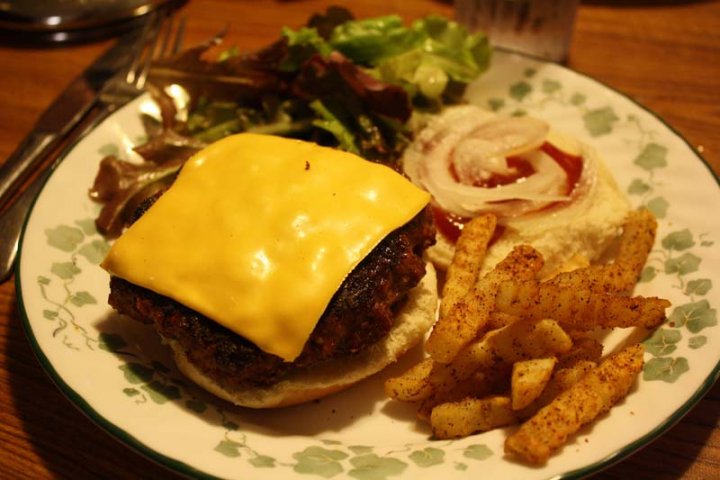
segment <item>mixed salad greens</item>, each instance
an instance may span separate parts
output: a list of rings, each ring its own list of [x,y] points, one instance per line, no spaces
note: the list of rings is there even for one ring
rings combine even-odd
[[[470,34],[461,25],[440,16],[428,16],[407,26],[395,15],[355,20],[349,10],[331,6],[325,13],[313,15],[306,25],[296,30],[285,28],[277,41],[258,51],[242,54],[235,48],[226,49],[215,61],[204,59],[208,50],[222,41],[222,35],[154,66],[151,76],[151,90],[160,105],[163,120],[159,125],[145,118],[149,141],[136,149],[145,162],[138,164],[107,157],[102,162],[90,196],[104,205],[97,222],[100,232],[112,237],[119,234],[140,204],[168,186],[186,159],[203,146],[233,133],[246,132],[273,134],[303,139],[353,152],[367,159],[396,167],[401,154],[411,140],[410,118],[417,112],[437,112],[445,105],[459,102],[467,84],[488,68],[491,52],[487,38],[482,33]]]

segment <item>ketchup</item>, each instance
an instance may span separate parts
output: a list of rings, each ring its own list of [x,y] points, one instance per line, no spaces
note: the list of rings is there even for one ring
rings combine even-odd
[[[546,142],[539,148],[545,153],[554,159],[558,164],[566,173],[566,194],[570,194],[579,182],[583,168],[583,161],[581,156],[573,155],[561,150],[551,143]]]
[[[431,206],[431,210],[437,230],[449,241],[453,243],[456,243],[462,231],[463,225],[471,219],[448,212],[437,205],[433,203]]]
[[[583,167],[582,157],[565,152],[546,141],[540,148],[543,152],[552,157],[555,161],[566,173],[566,195],[570,195],[574,190],[580,179]],[[487,179],[479,180],[473,183],[474,186],[485,188],[492,188],[513,183],[535,173],[533,166],[525,159],[518,157],[508,157],[507,165],[516,171],[511,175],[500,175],[496,174]],[[437,230],[449,241],[453,243],[457,242],[464,225],[471,219],[446,211],[434,203],[431,207]],[[502,233],[503,229],[499,225],[491,242],[495,241]],[[451,165],[451,173],[456,180],[458,180],[457,174]],[[555,202],[544,208],[551,208],[561,202]]]
[[[468,222],[471,218],[459,216],[451,213],[444,210],[436,204],[431,204],[431,210],[435,223],[437,229],[446,239],[452,243],[456,243],[462,231],[464,224]],[[499,239],[504,231],[505,227],[501,225],[497,225],[489,243],[492,244]]]

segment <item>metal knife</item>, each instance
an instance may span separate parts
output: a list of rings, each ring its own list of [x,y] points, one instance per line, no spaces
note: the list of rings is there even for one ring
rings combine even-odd
[[[141,34],[142,28],[136,28],[124,35],[70,84],[43,113],[35,124],[33,129],[0,167],[0,209],[6,205],[13,194],[39,163],[58,146],[61,141],[82,119],[91,109],[97,100],[99,92],[104,84],[118,72],[130,64],[137,50],[142,47],[137,40]]]
[[[145,93],[142,87],[151,64],[149,60],[153,57],[146,58],[140,55],[145,51],[157,57],[156,47],[158,43],[168,43],[173,30],[166,30],[163,38],[158,35],[163,23],[172,25],[173,9],[167,9],[149,13],[139,33],[130,39],[134,46],[129,47],[131,58],[110,78],[99,87],[83,118],[77,118],[75,127],[67,133],[68,142],[58,156],[56,155],[51,165],[35,178],[28,186],[0,215],[0,284],[11,275],[18,250],[20,234],[36,197],[54,169],[75,146],[82,139],[119,108]],[[180,51],[184,29],[184,19],[175,31],[172,47],[163,46],[159,53],[160,57],[176,55]],[[134,71],[131,84],[128,74]]]

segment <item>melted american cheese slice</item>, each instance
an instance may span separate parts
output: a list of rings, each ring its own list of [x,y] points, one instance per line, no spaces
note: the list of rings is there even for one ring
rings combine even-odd
[[[350,271],[389,233],[412,219],[429,202],[429,195],[389,168],[369,162],[351,154],[305,142],[264,135],[240,134],[220,140],[201,151],[187,162],[173,185],[154,205],[115,242],[102,266],[112,274],[171,298],[201,313],[253,342],[260,348],[289,362],[297,357],[331,298]]]

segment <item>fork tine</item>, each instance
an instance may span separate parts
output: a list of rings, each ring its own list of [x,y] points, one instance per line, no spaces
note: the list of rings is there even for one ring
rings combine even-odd
[[[185,32],[186,22],[186,17],[182,17],[177,28],[176,33],[171,51],[170,50],[170,55],[174,56],[178,54],[181,50]]]
[[[133,83],[136,88],[141,89],[144,87],[151,65],[156,55],[158,48],[162,49],[163,38],[167,38],[167,30],[166,26],[173,17],[172,12],[158,12],[154,22],[155,27],[153,33],[144,50],[142,60],[142,64]]]
[[[144,67],[146,54],[147,56],[148,45],[155,45],[158,30],[160,26],[157,12],[152,12],[148,14],[148,20],[143,24],[143,29],[137,44],[139,50],[135,52],[133,60],[127,71],[126,78],[126,82],[131,85],[136,84]]]
[[[182,17],[178,22],[173,14],[171,15],[164,29],[161,47],[158,52],[155,52],[155,60],[159,60],[176,55],[181,49],[185,28],[186,18]]]
[[[159,48],[158,51],[154,52],[154,58],[162,58],[166,56],[170,45],[172,32],[175,30],[175,15],[169,15],[167,20],[162,27],[162,32],[159,34],[162,36],[162,40],[158,44]]]
[[[165,13],[159,15],[152,40],[145,49],[145,55],[142,67],[133,83],[137,88],[142,89],[146,81],[153,62],[155,61],[178,53],[181,47],[184,35],[185,23],[185,18],[182,18],[176,28],[175,11],[171,9],[165,9]]]

